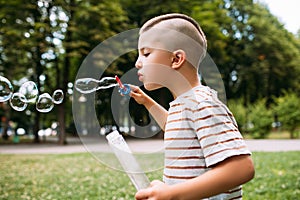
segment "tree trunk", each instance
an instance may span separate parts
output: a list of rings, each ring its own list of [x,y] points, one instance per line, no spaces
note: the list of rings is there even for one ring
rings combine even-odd
[[[1,119],[2,133],[2,139],[4,140],[8,140],[9,137],[7,132],[8,130],[8,120],[4,115]]]
[[[64,63],[62,71],[63,75],[62,80],[62,89],[65,95],[66,93],[67,95],[67,91],[69,79],[69,68],[71,64],[70,59],[70,54],[72,50],[73,49],[69,46],[72,40],[72,32],[70,28],[69,27],[66,33],[65,42],[66,46],[65,47],[65,54]],[[60,133],[59,134],[59,144],[63,144],[62,145],[67,143],[66,139],[66,135],[65,114],[65,98],[63,102],[59,107],[58,111],[59,129]],[[74,0],[70,0],[69,4],[71,9],[70,8],[69,15],[70,19],[69,21],[69,25],[72,26],[72,18],[74,14],[74,12],[73,8],[75,7],[75,3]]]
[[[39,46],[41,42],[38,39],[38,43],[36,51],[34,54],[35,56],[36,77],[35,77],[38,90],[39,95],[41,92],[40,88],[41,88],[40,76],[43,74],[43,67],[40,62],[40,59],[42,54],[40,46]],[[39,111],[36,111],[36,113],[34,123],[34,127],[33,131],[34,135],[34,143],[39,143],[40,141],[39,137],[38,132],[40,129],[40,119],[41,115]]]
[[[2,103],[2,107],[4,112],[2,117],[1,118],[1,124],[0,128],[2,125],[2,139],[4,140],[8,140],[9,137],[7,132],[8,130],[10,114],[8,105],[6,103]]]
[[[58,126],[59,136],[58,134],[59,138],[58,144],[63,145],[67,144],[66,136],[65,119],[65,109],[64,104],[58,106],[58,120],[59,128]]]
[[[290,133],[290,139],[295,139],[296,138],[295,133],[295,129],[294,128],[289,131]]]
[[[34,123],[33,131],[34,135],[34,141],[32,142],[36,143],[39,143],[40,141],[39,137],[38,132],[40,128],[40,113],[37,111],[35,116]]]

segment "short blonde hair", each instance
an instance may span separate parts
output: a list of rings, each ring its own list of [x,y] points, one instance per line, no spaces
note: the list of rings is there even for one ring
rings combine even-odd
[[[174,50],[181,49],[185,51],[187,55],[187,60],[196,67],[198,67],[200,63],[206,55],[207,46],[207,42],[206,37],[199,24],[192,18],[186,15],[177,13],[173,13],[169,14],[161,15],[148,20],[141,28],[140,31],[140,35],[154,28],[156,29],[160,29],[163,31],[158,31],[157,36],[158,40],[165,33],[166,37],[159,41],[166,45],[167,42],[168,50]],[[175,37],[169,37],[171,33]],[[173,48],[168,48],[171,44]],[[149,35],[153,37],[153,34]],[[154,33],[157,32],[155,29]]]

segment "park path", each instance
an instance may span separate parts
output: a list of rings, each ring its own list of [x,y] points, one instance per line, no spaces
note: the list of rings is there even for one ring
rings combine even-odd
[[[47,142],[39,144],[18,144],[0,145],[0,154],[59,154],[70,153],[93,152],[111,152],[110,148],[105,140],[85,139],[81,140],[77,138],[68,138],[68,145],[58,145],[54,142]],[[254,152],[257,151],[269,152],[290,151],[300,151],[300,140],[275,140],[267,139],[265,140],[246,140],[246,143],[249,149]],[[159,139],[128,139],[127,142],[133,152],[138,153],[144,153],[163,152],[163,141]]]

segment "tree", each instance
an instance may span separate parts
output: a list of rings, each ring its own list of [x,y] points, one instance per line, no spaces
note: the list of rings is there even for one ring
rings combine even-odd
[[[242,10],[244,18],[240,16],[240,12],[235,11],[230,8],[232,15],[236,15],[235,18],[244,23],[240,23],[243,28],[238,28],[235,34],[236,37],[233,44],[231,50],[233,61],[233,69],[235,80],[229,90],[235,89],[235,92],[232,92],[233,97],[239,97],[243,96],[245,104],[253,102],[264,97],[267,99],[266,104],[269,105],[272,101],[272,95],[278,96],[287,88],[291,87],[295,88],[299,75],[299,67],[297,63],[300,57],[299,44],[293,35],[283,28],[285,27],[270,12],[266,7],[258,3],[247,3]],[[241,7],[244,3],[242,2],[232,1],[241,11]],[[231,78],[233,77],[231,72]]]
[[[271,125],[273,121],[273,114],[271,110],[266,107],[266,99],[261,99],[256,102],[252,104],[248,107],[248,111],[249,111],[247,118],[247,130],[251,133],[254,138],[259,139],[265,138],[269,134],[271,129]]]
[[[299,108],[300,102],[300,98],[293,92],[283,92],[285,93],[281,96],[277,98],[275,98],[275,102],[274,109],[277,115],[278,115],[278,119],[282,124],[285,129],[289,131],[291,139],[296,138],[296,130],[299,126],[300,122],[300,112]]]

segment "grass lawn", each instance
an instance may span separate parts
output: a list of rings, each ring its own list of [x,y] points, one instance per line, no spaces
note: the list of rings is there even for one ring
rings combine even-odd
[[[0,154],[0,199],[19,200],[28,199],[33,200],[48,199],[55,200],[74,199],[82,200],[86,199],[117,200],[133,199],[135,191],[135,189],[125,173],[111,169],[103,165],[88,153],[82,153],[80,154],[48,155],[16,155]],[[292,200],[299,199],[300,195],[300,151],[298,152],[278,152],[274,153],[254,152],[253,156],[256,168],[256,177],[250,182],[244,185],[244,199],[255,200],[259,199],[286,200]],[[158,170],[147,174],[150,179],[161,179],[162,170]],[[150,159],[161,159],[161,156],[157,156]]]

